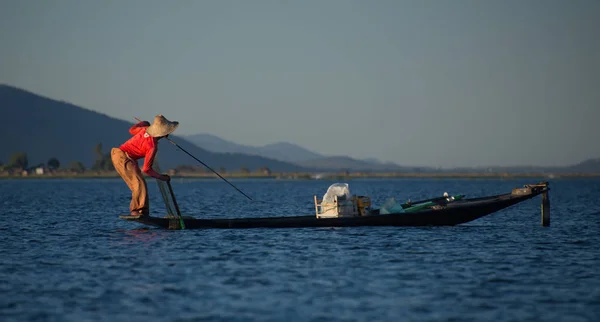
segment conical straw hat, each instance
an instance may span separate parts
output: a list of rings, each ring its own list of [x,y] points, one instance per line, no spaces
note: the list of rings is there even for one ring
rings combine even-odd
[[[167,120],[164,116],[159,114],[154,118],[154,122],[145,130],[147,134],[153,137],[160,137],[168,135],[174,131],[178,126],[179,122],[175,121],[171,121]]]

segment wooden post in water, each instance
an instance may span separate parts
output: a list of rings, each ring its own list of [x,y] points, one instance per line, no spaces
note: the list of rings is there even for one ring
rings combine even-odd
[[[546,227],[550,226],[550,202],[548,194],[548,191],[546,191],[542,193],[542,203],[541,207],[542,217],[542,227]]]

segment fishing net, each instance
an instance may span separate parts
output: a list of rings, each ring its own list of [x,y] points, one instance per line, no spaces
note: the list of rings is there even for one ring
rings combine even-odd
[[[174,201],[172,198],[167,182],[160,180],[156,179],[157,184],[163,199],[167,212],[167,217],[172,218],[177,217],[177,212]],[[153,167],[158,173],[162,173],[159,165],[158,156],[158,152],[154,161]]]

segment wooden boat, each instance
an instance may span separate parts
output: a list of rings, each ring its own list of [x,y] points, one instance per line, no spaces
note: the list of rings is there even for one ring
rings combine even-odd
[[[236,228],[292,228],[315,227],[345,227],[368,226],[451,226],[466,223],[543,194],[543,223],[549,222],[548,182],[526,185],[522,188],[515,188],[511,192],[503,194],[469,199],[462,199],[450,202],[447,198],[439,197],[412,204],[434,203],[429,207],[418,211],[389,214],[380,214],[379,209],[374,209],[363,215],[349,217],[319,218],[313,215],[307,216],[292,216],[224,219],[201,219],[190,217],[183,217],[186,229],[215,228],[227,229]],[[174,217],[146,217],[138,218],[130,216],[121,216],[121,218],[127,220],[168,229],[181,229],[179,219]],[[406,208],[407,204],[402,207]]]

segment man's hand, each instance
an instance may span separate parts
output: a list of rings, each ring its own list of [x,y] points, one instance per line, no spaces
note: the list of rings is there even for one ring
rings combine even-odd
[[[172,179],[171,178],[169,175],[165,174],[161,175],[160,181],[161,180],[167,182],[168,182]]]

